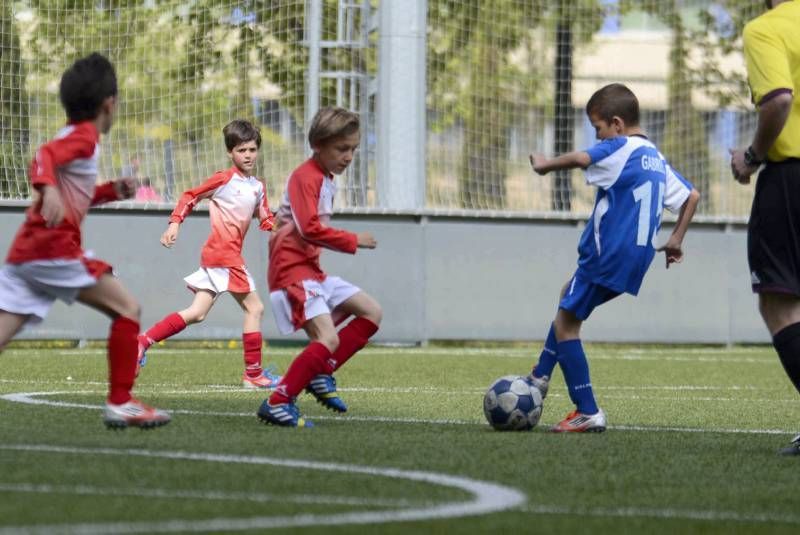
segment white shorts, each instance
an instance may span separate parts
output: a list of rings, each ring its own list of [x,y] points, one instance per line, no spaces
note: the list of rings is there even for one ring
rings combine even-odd
[[[0,267],[0,309],[11,313],[30,316],[26,324],[35,324],[41,322],[46,316],[56,299],[72,305],[81,289],[96,285],[99,276],[112,271],[111,266],[100,260],[83,258],[81,259],[63,259],[32,261],[19,264],[6,264]]]
[[[323,314],[331,314],[335,308],[360,291],[360,288],[336,276],[328,276],[322,282],[310,279],[270,293],[271,306],[279,331],[284,335],[290,334],[301,328],[308,320]]]
[[[205,268],[201,268],[184,278],[190,290],[194,292],[201,290],[207,290],[217,295],[224,292],[241,293],[248,293],[256,291],[256,287],[253,279],[245,265],[237,268],[225,268],[221,267]]]

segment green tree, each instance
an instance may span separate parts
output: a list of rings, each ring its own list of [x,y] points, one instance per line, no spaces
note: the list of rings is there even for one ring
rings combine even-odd
[[[553,94],[542,81],[552,78],[549,66],[532,61],[524,65],[512,56],[523,49],[531,58],[538,57],[532,52],[543,46],[552,47],[552,43],[543,43],[537,29],[551,30],[559,20],[558,6],[543,0],[526,1],[504,0],[489,3],[478,0],[429,0],[429,15],[428,44],[428,107],[437,111],[432,126],[439,131],[457,124],[463,128],[464,136],[459,173],[459,198],[465,208],[500,209],[506,207],[506,185],[510,128],[534,106],[553,106]],[[570,3],[570,9],[561,11],[561,22],[568,21],[574,32],[576,42],[586,42],[603,21],[597,0],[577,0]]]
[[[741,53],[741,30],[748,20],[763,9],[763,2],[756,0],[732,0],[715,6],[725,10],[731,17],[728,22],[716,15],[704,4],[696,8],[702,24],[702,28],[694,30],[688,29],[683,16],[686,11],[681,9],[683,3],[679,0],[624,0],[622,10],[639,9],[654,15],[672,31],[672,45],[670,51],[670,70],[668,82],[668,105],[664,139],[661,148],[674,167],[688,176],[704,196],[699,211],[707,213],[712,210],[709,193],[711,173],[706,123],[701,113],[694,105],[692,99],[693,90],[701,90],[715,99],[721,108],[741,100],[742,95],[748,94],[746,82],[740,73],[723,71],[721,61],[723,57],[733,53]],[[690,64],[690,52],[699,50],[700,63]]]
[[[28,97],[25,88],[25,73],[20,51],[20,42],[13,15],[13,4],[5,1],[0,8],[0,198],[25,198],[28,194],[28,181],[26,177],[26,163],[28,159],[29,119]]]
[[[710,157],[706,123],[701,113],[693,104],[693,89],[692,76],[688,64],[688,57],[691,50],[691,44],[679,8],[680,4],[679,0],[670,0],[666,2],[659,2],[657,11],[672,31],[672,41],[670,51],[670,72],[668,82],[668,105],[664,136],[661,148],[675,168],[690,176],[695,186],[706,197],[698,210],[707,213],[710,209],[710,176],[709,161]]]

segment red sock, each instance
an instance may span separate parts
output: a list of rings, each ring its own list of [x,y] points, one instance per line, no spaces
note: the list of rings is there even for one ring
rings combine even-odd
[[[369,338],[375,334],[379,327],[368,319],[361,317],[357,317],[339,331],[339,345],[337,349],[333,354],[334,366],[334,370],[338,369],[352,356],[366,345]]]
[[[260,376],[262,372],[262,348],[263,342],[261,332],[250,332],[242,334],[244,356],[245,372],[248,377],[252,378],[256,378]]]
[[[114,404],[123,404],[131,399],[131,392],[134,382],[137,357],[137,337],[140,327],[139,323],[132,319],[120,316],[112,320],[108,342],[109,382],[110,386],[108,401]]]
[[[180,332],[186,328],[186,323],[182,317],[177,313],[171,313],[155,324],[144,334],[147,338],[148,346],[153,343],[166,339]]]
[[[277,387],[269,398],[269,403],[273,405],[290,402],[294,398],[308,385],[313,377],[319,374],[329,374],[333,372],[333,367],[330,361],[332,355],[326,346],[318,342],[311,342],[293,361]]]

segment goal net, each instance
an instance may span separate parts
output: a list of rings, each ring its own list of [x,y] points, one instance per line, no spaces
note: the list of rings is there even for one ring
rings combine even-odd
[[[701,216],[732,221],[746,217],[753,189],[737,185],[730,177],[727,148],[748,145],[756,124],[746,85],[740,38],[742,25],[764,9],[761,0],[304,0],[8,0],[0,9],[0,201],[24,201],[30,198],[26,167],[36,147],[50,138],[65,121],[57,96],[59,76],[74,59],[95,50],[107,55],[118,69],[120,105],[115,126],[102,143],[101,177],[134,175],[153,192],[136,205],[146,208],[174,201],[180,192],[229,164],[222,140],[222,127],[237,116],[255,121],[261,128],[263,141],[258,174],[266,179],[271,198],[280,195],[287,174],[308,155],[304,136],[310,114],[319,105],[338,104],[361,112],[364,126],[362,148],[347,175],[337,179],[343,191],[338,206],[381,210],[374,191],[383,174],[375,161],[376,75],[393,66],[378,63],[380,2],[424,2],[427,12],[425,79],[426,168],[424,204],[416,208],[434,213],[458,210],[481,214],[533,214],[549,217],[583,217],[591,210],[594,194],[577,171],[534,176],[527,159],[531,151],[550,155],[591,146],[596,139],[584,112],[585,102],[596,89],[611,82],[624,82],[639,96],[643,127],[669,160],[702,191]]]

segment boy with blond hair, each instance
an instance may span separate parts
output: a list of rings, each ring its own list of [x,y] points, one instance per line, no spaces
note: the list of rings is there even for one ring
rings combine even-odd
[[[377,331],[382,317],[381,306],[364,291],[339,277],[327,275],[321,268],[319,260],[322,247],[355,255],[358,248],[376,248],[377,242],[370,232],[355,233],[330,227],[335,190],[334,175],[342,174],[352,161],[360,140],[359,115],[341,108],[325,107],[316,114],[310,127],[308,137],[313,155],[296,169],[289,178],[277,215],[278,229],[270,238],[268,279],[272,309],[280,332],[285,335],[303,328],[311,342],[294,360],[271,396],[262,403],[257,416],[265,423],[293,427],[311,427],[311,423],[302,417],[295,403],[296,397],[305,389],[323,405],[337,412],[345,412],[347,407],[337,394],[333,373],[366,344]],[[351,316],[356,316],[347,325],[337,332],[336,326]]]

